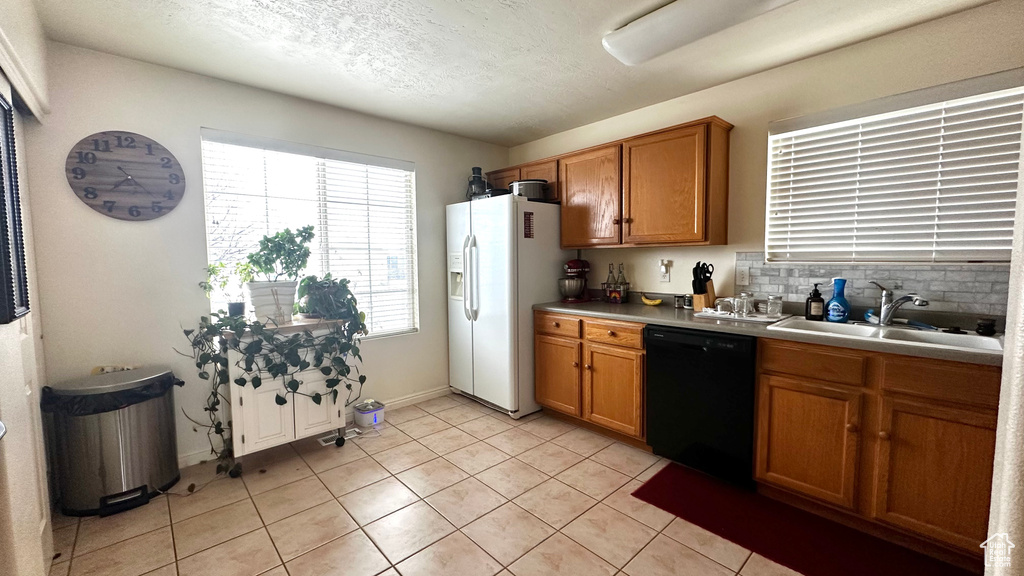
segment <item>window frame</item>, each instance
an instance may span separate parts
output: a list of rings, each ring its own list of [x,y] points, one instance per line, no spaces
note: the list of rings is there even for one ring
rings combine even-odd
[[[27,272],[24,243],[24,234],[19,191],[13,106],[0,94],[0,280],[3,284],[0,294],[0,324],[8,324],[30,313]]]

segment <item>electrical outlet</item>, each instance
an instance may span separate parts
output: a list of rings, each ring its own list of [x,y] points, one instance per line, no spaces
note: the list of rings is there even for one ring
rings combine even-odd
[[[735,284],[738,286],[744,286],[749,285],[750,281],[749,274],[749,267],[737,267],[735,270]]]
[[[670,272],[660,273],[660,282],[665,283],[671,282],[670,277]]]

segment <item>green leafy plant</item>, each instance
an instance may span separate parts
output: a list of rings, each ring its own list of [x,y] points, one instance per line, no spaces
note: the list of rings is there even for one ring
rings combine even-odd
[[[310,253],[308,245],[314,237],[314,227],[310,225],[293,232],[288,228],[271,236],[265,236],[260,240],[258,250],[247,255],[247,262],[250,267],[249,282],[257,274],[261,275],[268,281],[276,281],[282,277],[294,280],[298,279],[299,274],[306,266]]]
[[[253,276],[252,266],[247,262],[238,262],[230,269],[226,262],[216,262],[208,265],[205,269],[207,277],[205,281],[199,282],[199,286],[203,289],[208,299],[216,288],[225,293],[230,301],[242,301],[242,284],[252,280]],[[233,289],[228,290],[229,284]]]
[[[178,352],[193,359],[199,379],[206,382],[210,390],[204,407],[205,419],[197,419],[185,414],[197,428],[206,428],[211,452],[218,460],[217,472],[237,476],[242,472],[240,463],[234,460],[231,436],[232,423],[222,417],[222,405],[231,403],[223,388],[232,384],[256,388],[275,384],[281,387],[275,398],[278,405],[287,404],[289,398],[302,396],[319,405],[326,399],[336,404],[341,400],[347,406],[359,400],[366,377],[358,371],[362,360],[359,345],[361,336],[366,334],[365,315],[358,310],[352,297],[353,317],[344,321],[324,322],[303,331],[286,330],[258,322],[247,322],[244,318],[228,316],[220,312],[201,317],[197,328],[182,330],[191,345],[191,353]],[[314,370],[327,377],[322,384],[306,384],[303,379]],[[229,354],[237,353],[237,377],[232,380],[229,368]]]
[[[295,305],[295,311],[301,313],[330,320],[342,319],[346,320],[360,317],[355,296],[350,292],[348,279],[334,279],[329,272],[322,279],[314,275],[307,276],[300,281],[297,291],[298,300]]]

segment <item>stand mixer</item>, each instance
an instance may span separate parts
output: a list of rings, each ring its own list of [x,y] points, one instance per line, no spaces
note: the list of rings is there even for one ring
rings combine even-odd
[[[563,297],[562,303],[578,303],[590,301],[587,295],[587,274],[590,270],[589,261],[578,259],[571,259],[563,265],[567,276],[559,279],[559,289]]]

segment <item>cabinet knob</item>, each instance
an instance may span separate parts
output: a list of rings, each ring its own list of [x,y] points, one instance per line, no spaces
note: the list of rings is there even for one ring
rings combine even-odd
[[[617,218],[613,219],[613,225],[617,225],[621,224],[621,219]]]
[[[884,440],[888,440],[890,439],[890,435],[888,432],[884,431],[880,431],[878,435],[880,439]]]
[[[553,326],[556,328],[560,327],[560,323],[556,321],[557,322],[553,322]]]
[[[573,361],[572,364],[573,367],[578,367],[579,365],[580,364],[576,361]]]
[[[848,425],[847,423],[846,430],[850,433],[855,433],[859,430],[857,424],[853,423],[849,423]]]
[[[589,364],[586,364],[585,367],[586,370],[591,370],[592,368],[593,367]]]
[[[623,222],[628,224],[633,222],[633,219],[631,218],[625,218],[624,217]]]
[[[613,337],[616,335],[614,331],[609,330],[608,333],[607,331],[608,336]]]

